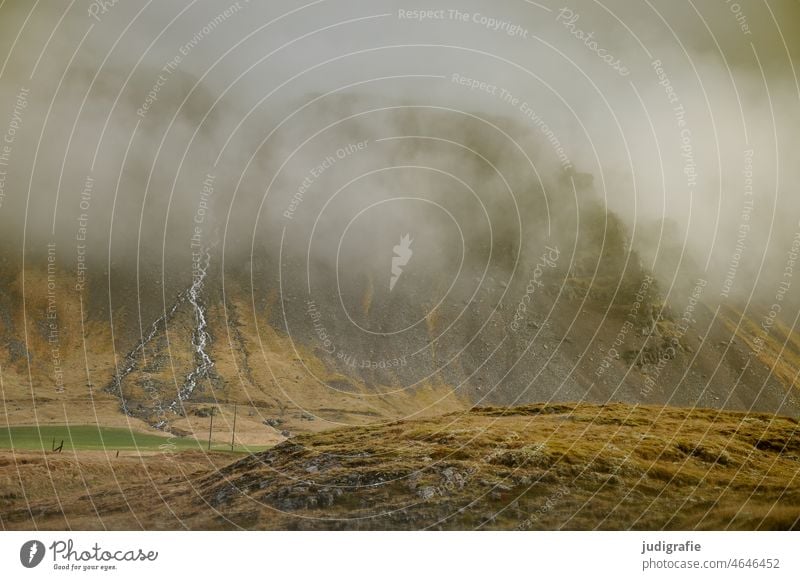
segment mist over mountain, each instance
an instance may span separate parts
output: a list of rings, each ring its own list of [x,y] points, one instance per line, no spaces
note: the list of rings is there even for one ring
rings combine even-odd
[[[576,2],[572,7],[491,6],[478,2],[417,8],[394,2],[314,3],[152,5],[122,2],[102,10],[8,2],[0,28],[8,57],[0,73],[0,130],[8,118],[0,216],[0,273],[3,283],[0,359],[12,393],[58,403],[90,394],[158,428],[185,428],[188,405],[218,401],[250,403],[267,416],[294,407],[322,422],[341,424],[484,404],[512,405],[545,400],[623,401],[707,406],[797,414],[798,314],[795,268],[800,245],[797,151],[799,86],[790,61],[798,56],[796,2],[775,2],[768,11],[742,2],[743,16],[714,7],[678,7],[666,1],[647,4]],[[16,36],[33,9],[36,21]]]

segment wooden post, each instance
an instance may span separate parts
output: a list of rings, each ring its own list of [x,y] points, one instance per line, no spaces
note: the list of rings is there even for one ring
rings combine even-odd
[[[235,403],[234,408],[234,412],[233,425],[231,443],[231,451],[233,452],[234,448],[235,432],[236,426],[237,410],[237,406]]]
[[[208,449],[210,452],[211,446],[211,441],[213,424],[214,408],[212,407],[210,419],[209,433],[208,442]]]

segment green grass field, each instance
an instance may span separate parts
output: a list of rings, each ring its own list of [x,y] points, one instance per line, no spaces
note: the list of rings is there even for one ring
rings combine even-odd
[[[40,427],[30,426],[0,427],[0,449],[37,450],[51,451],[53,438],[57,447],[64,440],[64,450],[107,450],[111,452],[118,450],[133,450],[156,451],[163,450],[162,445],[174,444],[173,450],[197,450],[206,449],[206,444],[191,438],[170,438],[136,432],[122,428],[99,427],[95,425],[45,425]],[[215,444],[211,449],[224,450],[223,445]]]

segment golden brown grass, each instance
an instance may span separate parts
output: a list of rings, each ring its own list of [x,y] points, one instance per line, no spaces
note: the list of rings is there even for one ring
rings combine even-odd
[[[149,458],[148,477],[124,477],[119,485],[112,480],[122,466],[102,464],[82,457],[48,472],[40,460],[22,468],[22,474],[38,468],[39,480],[47,482],[49,472],[69,501],[53,502],[50,487],[26,477],[3,505],[3,524],[9,528],[63,528],[68,524],[72,528],[229,529],[235,528],[274,529],[797,529],[800,525],[800,441],[796,420],[768,415],[623,405],[543,404],[510,409],[488,408],[415,421],[345,428],[299,436],[272,449],[220,467],[221,458],[206,460],[202,454],[176,454],[170,463],[162,457]],[[30,484],[32,513],[20,501],[19,492]],[[16,468],[7,461],[0,471],[9,482]],[[81,487],[81,472],[87,472],[92,483],[89,492]]]

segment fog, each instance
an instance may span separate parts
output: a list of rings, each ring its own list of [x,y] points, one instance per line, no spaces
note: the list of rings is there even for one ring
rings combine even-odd
[[[490,238],[505,269],[537,258],[542,244],[561,233],[559,211],[575,206],[571,179],[591,174],[593,194],[630,225],[630,243],[668,288],[691,275],[708,277],[716,298],[773,298],[791,260],[793,241],[800,231],[799,167],[795,160],[800,134],[800,92],[794,63],[800,53],[800,9],[796,2],[596,2],[548,3],[428,2],[420,6],[391,1],[241,2],[204,2],[44,2],[6,1],[0,9],[0,125],[5,141],[0,160],[0,230],[3,260],[37,262],[50,242],[58,245],[60,266],[66,270],[138,263],[161,277],[191,268],[193,248],[211,246],[232,267],[268,255],[311,257],[309,272],[337,261],[342,254],[353,262],[387,261],[386,252],[407,232],[432,263],[449,263],[477,247]],[[460,246],[459,235],[477,243]]]

